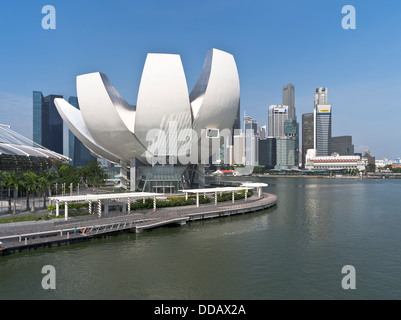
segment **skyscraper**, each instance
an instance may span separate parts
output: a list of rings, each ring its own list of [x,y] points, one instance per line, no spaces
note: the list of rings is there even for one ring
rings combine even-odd
[[[246,134],[248,131],[248,130],[252,131],[253,135],[257,135],[258,131],[258,124],[257,120],[256,120],[249,116],[244,116],[244,129]]]
[[[299,164],[299,125],[297,121],[296,117],[284,121],[284,133],[286,137],[289,137],[294,138],[294,150],[291,151],[291,153],[292,154],[287,156],[287,158],[291,160],[288,162],[293,163],[293,166],[298,166]],[[295,159],[290,159],[291,156],[292,155]]]
[[[240,112],[240,104],[239,102],[237,111],[236,116],[236,118],[235,118],[232,130],[232,134],[234,137],[234,130],[239,130],[241,129]]]
[[[57,95],[49,95],[45,97],[43,96],[42,92],[34,91],[33,94],[33,141],[43,146],[48,149],[63,155],[63,121],[56,108],[54,101],[55,98],[63,98],[63,96]]]
[[[332,153],[337,153],[342,156],[345,155],[354,155],[354,146],[352,143],[352,136],[339,136],[337,137],[332,137],[331,142]]]
[[[240,134],[235,134],[233,140],[233,164],[240,165],[246,164],[245,163],[245,135],[242,133],[238,133]]]
[[[259,140],[259,165],[264,167],[268,169],[273,169],[276,164],[277,159],[276,148],[276,138],[265,138],[267,139],[263,139]]]
[[[293,84],[289,83],[290,84],[285,85],[282,90],[282,104],[288,106],[288,119],[293,118],[296,116],[295,105],[295,89]]]
[[[75,166],[86,166],[90,160],[96,160],[96,158],[90,154],[90,152],[68,129],[64,124],[62,119],[54,103],[54,98],[63,98],[63,95],[49,95],[44,97],[41,91],[33,91],[33,141],[43,146],[48,149],[64,155],[72,159],[71,164]],[[76,97],[69,97],[69,103],[78,109],[79,109],[78,101]]]
[[[248,116],[244,116],[244,121],[245,143],[245,165],[258,165],[258,158],[259,160],[258,151],[258,146],[259,148],[258,139],[258,125],[257,120],[253,119],[253,118]]]
[[[330,156],[332,152],[331,151],[331,133],[332,129],[331,122],[331,115],[332,111],[331,106],[328,102],[327,92],[328,93],[327,88],[317,88],[315,91],[314,114],[314,149],[316,149],[316,156]]]
[[[314,149],[314,113],[304,113],[306,114],[302,114],[302,166],[305,167],[305,162],[307,150],[312,149]]]
[[[284,105],[271,105],[270,107],[269,105],[268,118],[268,137],[280,137],[284,136],[284,124],[285,120],[289,119],[288,116],[288,106]]]
[[[70,130],[69,132],[69,156],[72,160],[72,165],[75,166],[80,167],[88,165],[90,160],[96,161],[97,158],[91,155],[90,151],[86,147],[79,139],[78,140]],[[69,103],[76,108],[79,109],[79,106],[77,97],[69,97]]]
[[[297,156],[295,154],[296,147],[295,149],[296,137],[284,136],[280,138],[276,138],[276,162],[275,169],[291,169],[298,166],[296,162]]]
[[[266,125],[265,125],[261,127],[258,127],[258,135],[259,139],[266,139],[267,135]]]

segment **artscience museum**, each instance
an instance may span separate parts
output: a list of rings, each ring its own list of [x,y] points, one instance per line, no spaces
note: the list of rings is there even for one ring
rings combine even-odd
[[[78,98],[80,109],[77,109],[62,98],[56,98],[54,101],[60,115],[71,131],[94,155],[120,165],[120,176],[121,186],[127,189],[152,192],[161,187],[168,187],[173,193],[180,189],[202,185],[204,169],[220,151],[221,144],[232,145],[232,137],[235,121],[239,123],[240,89],[238,73],[234,57],[229,53],[212,48],[207,53],[200,75],[192,91],[189,93],[183,66],[179,54],[148,54],[143,69],[136,105],[131,105],[119,94],[105,74],[98,72],[78,76],[76,80]]]

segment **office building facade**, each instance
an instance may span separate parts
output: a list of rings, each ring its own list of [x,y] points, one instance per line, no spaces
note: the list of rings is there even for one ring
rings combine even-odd
[[[304,113],[306,114],[302,114],[302,167],[305,167],[305,162],[307,150],[312,149],[314,149],[314,113]]]
[[[295,89],[294,85],[290,83],[290,84],[285,85],[282,89],[282,104],[288,106],[288,118],[292,118],[296,117],[295,104]]]
[[[259,140],[259,165],[264,167],[268,169],[274,169],[274,168],[276,164],[276,138],[265,138],[267,139],[263,139]]]
[[[71,159],[71,164],[75,166],[86,166],[90,160],[97,160],[97,158],[91,155],[89,150],[72,134],[64,124],[63,120],[60,115],[54,102],[56,98],[63,98],[63,95],[49,95],[45,97],[41,91],[33,91],[33,141],[48,149],[63,155]],[[79,110],[78,100],[76,97],[70,97],[69,100],[70,104]]]
[[[78,139],[74,136],[72,132],[68,130],[69,134],[69,157],[72,159],[71,162],[73,166],[81,167],[89,165],[89,161],[97,161],[97,158],[91,154],[89,149]],[[69,97],[69,103],[77,109],[79,109],[79,106],[77,97]]]
[[[63,154],[63,121],[56,108],[54,101],[55,98],[63,98],[59,95],[49,95],[45,97],[43,96],[42,92],[34,91],[33,94],[33,141],[52,151]]]
[[[259,139],[266,139],[267,137],[267,129],[265,124],[264,126],[260,127],[258,127],[258,135]]]
[[[316,149],[316,156],[330,156],[332,152],[331,147],[332,116],[332,106],[328,102],[328,92],[327,88],[317,88],[315,91],[314,116],[314,149]]]
[[[245,163],[245,134],[241,133],[239,134],[234,135],[233,142],[233,151],[232,149],[233,157],[233,164],[238,165],[244,165]]]
[[[232,136],[234,136],[234,132],[241,129],[241,124],[240,107],[240,102],[239,100],[238,107],[236,114],[236,119],[235,117],[232,129]]]
[[[294,138],[294,150],[291,151],[291,155],[292,153],[294,157],[294,160],[290,159],[290,163],[295,163],[292,165],[298,167],[299,165],[299,125],[297,121],[296,117],[289,119],[284,122],[284,135],[287,137]]]
[[[299,165],[295,162],[298,157],[295,153],[296,147],[295,149],[296,139],[295,137],[284,136],[280,138],[276,138],[276,162],[275,169],[292,169],[297,167]]]
[[[288,116],[288,107],[285,105],[271,105],[270,107],[269,105],[268,118],[268,137],[280,137],[284,136],[284,122],[289,119]]]
[[[245,165],[258,165],[258,125],[257,120],[253,119],[253,118],[248,116],[244,116],[244,121],[245,143]]]
[[[354,155],[354,146],[352,143],[352,136],[339,136],[337,137],[332,137],[331,139],[331,143],[332,153],[337,153],[340,155]]]

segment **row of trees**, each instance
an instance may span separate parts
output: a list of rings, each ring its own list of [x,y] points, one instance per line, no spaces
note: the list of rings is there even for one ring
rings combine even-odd
[[[393,169],[392,165],[388,165],[380,169],[383,170],[389,170],[393,173],[401,173],[401,167],[394,167]]]
[[[107,178],[107,174],[105,172],[101,167],[99,162],[91,160],[87,166],[82,167],[78,168],[68,164],[59,164],[56,166],[57,174],[57,183],[60,184],[70,185],[71,183],[75,187],[79,184],[84,184],[87,186],[91,186],[96,188],[101,186],[105,184]]]
[[[13,211],[15,214],[16,210],[16,202],[19,190],[23,188],[26,192],[26,210],[32,209],[30,207],[30,197],[34,192],[39,191],[43,198],[44,206],[46,202],[46,195],[47,191],[50,195],[50,188],[57,177],[56,173],[51,171],[49,172],[43,171],[38,175],[30,171],[26,172],[17,172],[13,171],[12,173],[8,172],[1,172],[0,177],[0,185],[1,189],[8,188],[8,202],[9,212]],[[11,198],[12,192],[13,190],[14,200],[14,206],[12,211],[11,207]]]
[[[37,191],[40,194],[43,200],[43,208],[46,208],[46,197],[51,195],[54,187],[56,183],[60,185],[64,184],[68,186],[72,184],[74,188],[79,184],[83,184],[87,186],[98,187],[104,185],[107,178],[106,174],[97,161],[91,161],[87,166],[79,168],[68,164],[58,164],[54,169],[47,171],[43,171],[38,174],[30,171],[26,172],[0,172],[0,189],[8,188],[8,204],[9,212],[16,212],[16,200],[18,196],[18,191],[22,189],[26,192],[26,210],[31,210],[30,199]],[[12,210],[11,199],[12,192],[13,190],[14,200],[14,205]]]

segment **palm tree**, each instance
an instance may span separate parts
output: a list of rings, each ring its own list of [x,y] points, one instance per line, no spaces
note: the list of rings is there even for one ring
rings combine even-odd
[[[38,185],[38,176],[34,173],[30,171],[23,173],[22,178],[23,184],[26,189],[27,193],[27,202],[26,209],[28,210],[30,209],[29,200],[30,192],[34,191],[37,189]]]
[[[52,194],[51,193],[51,188],[53,184],[54,184],[57,179],[58,176],[57,175],[54,171],[43,171],[40,173],[40,177],[42,177],[48,181],[47,187],[48,191],[48,194],[49,198]]]
[[[42,172],[40,176],[38,178],[38,187],[41,192],[42,192],[43,200],[43,206],[45,209],[46,205],[46,193],[47,189],[50,189],[50,187],[52,183],[52,176],[50,175],[46,172]],[[49,195],[50,195],[50,191],[49,190]]]
[[[14,191],[14,206],[13,213],[16,213],[16,200],[18,196],[18,190],[20,182],[18,175],[17,175],[14,170],[12,174],[8,174],[6,180],[7,178],[7,180],[9,187],[13,187]],[[9,192],[9,196],[10,198],[10,194]],[[11,203],[11,199],[10,202],[8,203]]]
[[[4,173],[0,171],[0,188],[1,196],[1,200],[2,202],[2,197],[3,189],[5,185],[5,179],[3,174]],[[2,210],[2,205],[1,208]]]
[[[8,212],[11,212],[11,195],[12,179],[11,174],[8,172],[3,172],[2,176],[3,176],[4,181],[4,185],[8,188],[8,208],[9,206]]]

